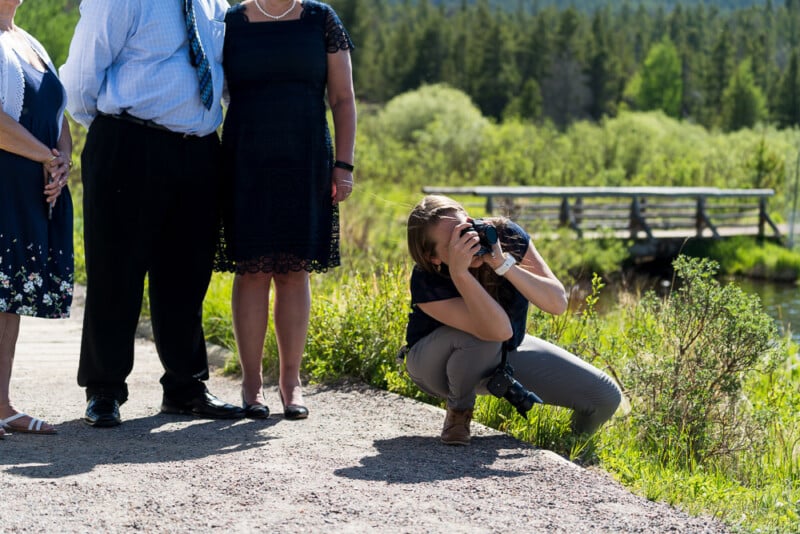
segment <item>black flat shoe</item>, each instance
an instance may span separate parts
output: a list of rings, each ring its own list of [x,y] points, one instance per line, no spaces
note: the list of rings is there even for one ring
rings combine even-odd
[[[121,419],[119,409],[119,402],[113,397],[106,395],[91,395],[88,401],[84,418],[84,422],[89,425],[95,427],[113,427],[121,424]]]
[[[160,412],[167,414],[183,414],[215,419],[240,419],[245,417],[245,411],[241,408],[224,402],[219,399],[207,391],[203,394],[190,400],[181,402],[170,399],[164,395]]]
[[[296,404],[292,404],[286,405],[283,398],[282,394],[279,389],[279,395],[283,406],[285,419],[292,420],[296,420],[303,419],[307,418],[309,414],[309,410],[305,406]]]
[[[255,419],[265,419],[269,418],[270,412],[266,405],[258,404],[244,404],[243,408],[246,418]]]
[[[270,414],[269,408],[265,405],[258,403],[252,404],[248,404],[244,399],[244,392],[242,392],[242,404],[245,415],[246,418],[255,419],[267,419]]]

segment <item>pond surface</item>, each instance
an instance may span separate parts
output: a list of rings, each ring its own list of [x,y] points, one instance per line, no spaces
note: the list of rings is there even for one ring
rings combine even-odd
[[[781,333],[791,332],[794,341],[800,343],[800,287],[792,283],[779,283],[747,279],[737,279],[735,283],[748,293],[758,295],[766,312],[776,321]]]

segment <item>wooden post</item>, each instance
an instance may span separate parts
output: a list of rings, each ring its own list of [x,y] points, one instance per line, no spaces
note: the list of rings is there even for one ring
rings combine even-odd
[[[631,233],[630,235],[631,239],[636,239],[637,234],[640,230],[645,232],[649,240],[653,240],[653,234],[642,213],[639,197],[638,195],[634,195],[632,199],[629,225]]]
[[[776,224],[772,221],[767,212],[767,201],[766,197],[760,197],[759,202],[759,237],[761,240],[765,235],[765,225],[769,225],[778,241],[781,242],[782,238],[780,231]]]
[[[696,234],[698,238],[702,237],[702,230],[707,227],[711,230],[713,239],[719,239],[720,236],[715,226],[711,222],[707,214],[705,201],[705,197],[701,196],[697,197],[696,226]]]

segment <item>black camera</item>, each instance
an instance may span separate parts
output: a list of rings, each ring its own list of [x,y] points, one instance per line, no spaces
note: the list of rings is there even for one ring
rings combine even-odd
[[[534,393],[528,390],[513,377],[513,369],[509,364],[505,364],[498,367],[487,384],[487,388],[491,394],[497,397],[506,399],[523,417],[527,417],[527,413],[535,403],[543,404],[543,400]]]
[[[481,219],[474,219],[471,221],[472,227],[463,229],[460,235],[462,236],[470,230],[474,230],[478,234],[480,242],[480,249],[473,255],[478,256],[492,253],[492,246],[498,241],[498,236],[496,228],[490,223],[485,222]]]

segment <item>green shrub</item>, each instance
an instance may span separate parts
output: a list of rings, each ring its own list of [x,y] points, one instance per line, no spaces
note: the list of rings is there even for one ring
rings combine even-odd
[[[435,183],[451,183],[473,173],[478,163],[484,130],[490,124],[465,93],[441,84],[423,86],[415,91],[402,94],[389,101],[369,129],[382,137],[378,144],[395,147],[393,152],[403,152],[402,147],[409,147],[414,154],[409,169],[419,177],[411,183],[418,183],[419,178]],[[386,161],[395,159],[394,153],[388,153]]]
[[[679,288],[663,300],[649,292],[642,300],[633,325],[625,337],[630,357],[626,374],[634,408],[633,416],[643,442],[648,449],[660,452],[663,458],[683,457],[688,465],[716,456],[730,454],[757,442],[761,435],[748,410],[747,399],[741,394],[745,377],[749,372],[769,369],[784,352],[776,345],[777,331],[773,321],[763,310],[757,297],[746,294],[734,284],[721,285],[714,277],[719,266],[713,261],[679,257],[674,263]]]

